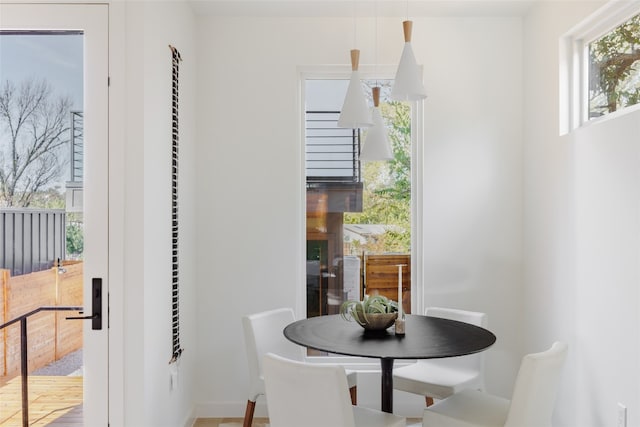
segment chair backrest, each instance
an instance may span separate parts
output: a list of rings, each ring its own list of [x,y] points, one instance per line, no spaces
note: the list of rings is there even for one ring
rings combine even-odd
[[[510,407],[505,427],[550,427],[558,385],[568,349],[566,343],[555,342],[549,350],[524,356],[516,379]]]
[[[263,363],[269,420],[271,427],[354,427],[355,423],[351,401],[349,396],[346,375],[343,367],[336,365],[320,365],[291,360],[272,354],[266,354]]]
[[[426,316],[436,317],[459,321],[486,328],[488,323],[488,317],[485,313],[465,310],[437,307],[428,307],[425,311]],[[484,388],[483,374],[484,368],[484,352],[464,356],[449,358],[439,359],[435,362],[441,365],[456,369],[462,369],[479,372],[480,378],[481,388]],[[433,360],[428,363],[433,363]]]
[[[255,401],[258,395],[264,394],[264,383],[262,373],[262,361],[265,354],[272,353],[291,359],[303,361],[304,357],[304,348],[289,341],[283,334],[283,328],[296,320],[292,308],[281,308],[244,316],[242,320],[249,371],[249,400]]]

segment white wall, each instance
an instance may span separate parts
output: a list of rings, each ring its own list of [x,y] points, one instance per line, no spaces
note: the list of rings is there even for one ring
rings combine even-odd
[[[124,358],[124,404],[122,423],[128,426],[163,426],[172,427],[190,424],[195,387],[196,334],[195,311],[195,192],[195,141],[196,45],[193,13],[183,1],[167,2],[127,2],[124,14],[126,34],[121,51],[112,51],[112,55],[125,57],[124,75],[112,75],[113,90],[121,90],[123,79],[126,85],[124,104],[120,107],[126,110],[126,139],[124,156],[125,194],[124,233]],[[180,313],[181,343],[185,350],[179,364],[178,385],[171,391],[170,384],[169,362],[172,350],[171,305],[172,276],[171,271],[171,87],[171,55],[169,43],[181,51],[179,115],[180,119],[179,216],[180,225],[179,248]],[[111,29],[121,29],[122,22],[114,22]]]
[[[422,26],[430,29],[424,38],[425,48],[419,57],[425,58],[426,76],[431,95],[425,103],[425,127],[423,197],[424,209],[423,222],[425,306],[448,306],[486,312],[490,328],[497,336],[497,342],[486,355],[487,390],[507,397],[511,392],[513,379],[519,363],[518,353],[522,344],[521,326],[522,296],[522,104],[522,23],[520,18],[459,18],[430,20]]]
[[[628,407],[628,426],[640,426],[640,289],[640,199],[638,187],[640,183],[640,110],[609,121],[596,124],[576,132],[571,139],[575,155],[576,245],[576,316],[577,390],[581,390],[577,396],[576,420],[583,426],[616,426],[617,404],[621,402]]]
[[[197,416],[242,416],[246,404],[247,370],[240,316],[280,306],[295,306],[303,289],[304,244],[304,197],[298,68],[342,63],[348,71],[349,49],[353,48],[353,22],[352,18],[202,17],[198,18],[198,153],[197,157],[198,231],[198,354]],[[414,18],[413,44],[417,59],[425,65],[425,84],[431,96],[424,102],[424,237],[425,304],[437,304],[488,311],[491,326],[498,336],[497,345],[487,353],[488,390],[508,396],[521,352],[522,249],[522,22],[520,18]],[[402,48],[401,19],[379,19],[379,64],[397,64]],[[357,27],[362,66],[373,65],[373,19],[360,19]],[[379,405],[377,379],[366,378],[358,399],[365,404]],[[406,398],[396,397],[397,408]]]
[[[638,259],[640,252],[637,196],[639,112],[589,127],[568,137],[558,138],[558,37],[595,8],[599,3],[539,2],[522,21],[518,18],[414,18],[414,47],[417,59],[425,65],[425,80],[430,96],[424,103],[424,303],[485,310],[499,341],[487,354],[488,391],[508,396],[521,355],[543,349],[559,338],[571,344],[555,418],[557,426],[615,426],[616,401],[629,406],[629,426],[639,426]],[[295,306],[303,275],[303,201],[298,74],[298,66],[347,64],[352,19],[193,17],[177,2],[148,5],[129,3],[126,49],[127,65],[127,130],[125,240],[126,259],[145,259],[143,270],[131,262],[125,266],[125,417],[128,425],[183,425],[193,401],[200,416],[241,416],[246,400],[246,361],[239,316],[283,305]],[[170,296],[158,283],[168,283],[166,220],[156,214],[168,208],[167,160],[169,143],[167,115],[168,43],[176,45],[184,54],[182,94],[192,92],[197,104],[197,154],[193,150],[188,124],[181,145],[187,166],[183,183],[194,189],[180,208],[184,234],[197,250],[181,255],[181,283],[198,284],[184,287],[184,356],[178,392],[168,392],[168,367],[163,356],[171,349],[165,314]],[[380,63],[394,64],[401,47],[400,19],[381,21]],[[361,64],[372,64],[372,40],[360,35]],[[181,102],[181,123],[193,123],[193,104]],[[378,383],[370,375],[364,379],[363,400],[374,403],[367,389]],[[361,34],[371,34],[371,20],[361,20]],[[196,223],[183,221],[194,214]]]
[[[568,341],[570,349],[556,410],[555,426],[617,427],[617,401],[628,406],[628,426],[640,426],[640,349],[638,332],[640,232],[638,196],[640,149],[640,115],[638,111],[586,127],[564,137],[559,137],[558,92],[558,49],[560,37],[601,4],[597,2],[540,2],[532,9],[525,22],[525,118],[525,261],[525,352],[537,351],[558,339]]]

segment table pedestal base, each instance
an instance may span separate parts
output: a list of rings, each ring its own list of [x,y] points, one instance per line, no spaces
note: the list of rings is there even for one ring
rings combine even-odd
[[[388,358],[381,358],[381,410],[388,413],[393,413],[393,369],[394,359]]]

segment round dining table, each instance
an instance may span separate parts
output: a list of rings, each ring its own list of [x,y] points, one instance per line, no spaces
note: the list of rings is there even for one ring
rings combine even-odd
[[[393,326],[383,331],[366,331],[357,323],[343,319],[340,315],[326,315],[299,320],[286,326],[283,331],[286,338],[295,343],[309,348],[336,354],[380,359],[381,367],[381,410],[389,413],[393,412],[393,365],[395,359],[431,359],[461,356],[484,351],[496,342],[496,336],[488,330],[471,324],[442,318],[418,315],[406,315],[405,335],[396,335]]]

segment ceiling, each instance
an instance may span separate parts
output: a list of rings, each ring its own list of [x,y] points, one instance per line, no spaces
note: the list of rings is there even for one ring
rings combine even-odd
[[[424,16],[521,16],[525,14],[533,2],[538,0],[409,0],[326,0],[187,0],[198,15],[213,16],[316,17],[374,17],[377,3],[378,17],[407,17],[412,18]]]

